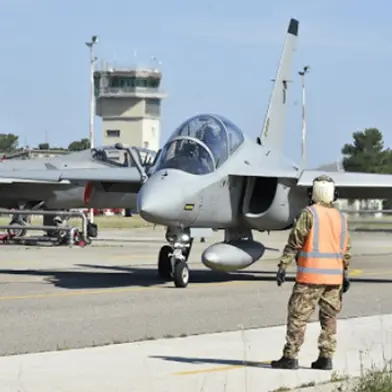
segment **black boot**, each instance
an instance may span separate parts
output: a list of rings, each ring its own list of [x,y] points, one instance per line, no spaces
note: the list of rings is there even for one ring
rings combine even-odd
[[[282,369],[297,369],[299,368],[297,359],[289,358],[283,356],[283,357],[276,361],[271,361],[271,368]]]
[[[327,370],[332,370],[333,366],[332,363],[332,359],[320,356],[316,361],[311,364],[312,369]]]

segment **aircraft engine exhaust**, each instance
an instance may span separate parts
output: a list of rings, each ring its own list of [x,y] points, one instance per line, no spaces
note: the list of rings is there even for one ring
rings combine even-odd
[[[213,244],[204,251],[202,255],[202,261],[205,266],[212,270],[231,272],[243,269],[248,267],[262,257],[266,249],[264,245],[253,240],[243,240],[233,240],[229,242],[224,242]]]

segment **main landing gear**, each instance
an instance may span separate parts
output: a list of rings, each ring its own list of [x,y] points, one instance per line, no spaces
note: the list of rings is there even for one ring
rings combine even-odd
[[[160,277],[165,280],[173,280],[176,287],[185,288],[189,282],[189,269],[187,263],[192,245],[193,241],[193,238],[191,238],[189,229],[169,228],[168,226],[166,234],[166,238],[170,245],[163,246],[160,251],[158,261],[158,272]]]

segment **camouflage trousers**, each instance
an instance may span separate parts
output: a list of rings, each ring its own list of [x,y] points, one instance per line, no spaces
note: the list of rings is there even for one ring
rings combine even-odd
[[[319,305],[319,319],[321,327],[321,331],[318,340],[318,347],[320,355],[331,359],[336,350],[337,314],[342,310],[342,299],[341,286],[311,285],[295,283],[288,305],[288,315],[287,322],[286,343],[283,350],[283,356],[291,358],[297,358],[298,353],[304,341],[305,333],[307,324],[317,305]]]

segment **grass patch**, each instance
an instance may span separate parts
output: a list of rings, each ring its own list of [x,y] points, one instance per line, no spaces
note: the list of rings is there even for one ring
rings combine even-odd
[[[98,229],[124,229],[147,228],[152,228],[154,225],[144,220],[137,214],[136,214],[131,217],[115,216],[100,216],[94,217],[94,223],[98,224]],[[82,220],[79,218],[71,218],[69,221],[69,225],[78,227],[80,230]],[[43,216],[34,216],[31,221],[33,225],[42,225],[43,220]],[[8,225],[11,219],[11,215],[7,216],[3,215],[4,216],[0,216],[0,225]]]
[[[152,228],[154,225],[142,219],[138,214],[134,214],[132,217],[114,216],[100,216],[94,217],[94,222],[98,224],[99,229],[127,229],[148,228]],[[359,229],[374,230],[380,230],[384,229],[388,230],[392,230],[392,216],[386,216],[381,218],[361,217],[362,218],[349,217],[349,226],[351,230]],[[8,225],[12,215],[7,216],[2,214],[0,217],[0,225]],[[68,223],[81,229],[81,218],[71,218]],[[32,219],[32,224],[37,225],[42,225],[42,216],[34,216]]]
[[[341,385],[338,389],[335,389],[335,392],[392,392],[392,365],[390,361],[389,361],[380,369],[374,366],[368,370],[364,370],[361,376],[352,383],[345,386]]]

